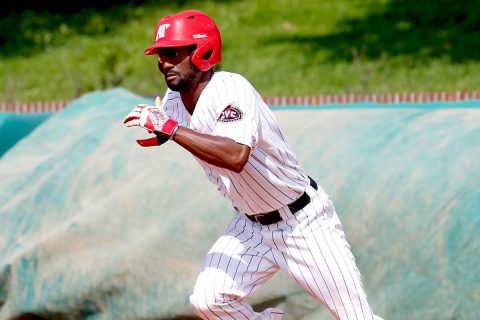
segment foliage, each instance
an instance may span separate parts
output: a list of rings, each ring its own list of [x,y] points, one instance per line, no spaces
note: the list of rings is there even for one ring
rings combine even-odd
[[[221,29],[223,41],[223,61],[219,68],[244,74],[265,95],[311,95],[323,93],[474,90],[480,88],[480,45],[479,41],[480,21],[480,0],[426,0],[421,2],[412,0],[395,1],[391,0],[348,0],[296,1],[292,0],[192,1],[90,1],[59,5],[52,2],[19,2],[10,5],[0,18],[0,101],[71,99],[89,91],[118,86],[146,95],[162,93],[165,88],[163,79],[156,69],[155,58],[142,55],[143,49],[151,44],[154,26],[159,18],[169,13],[194,8],[204,11],[214,18]]]

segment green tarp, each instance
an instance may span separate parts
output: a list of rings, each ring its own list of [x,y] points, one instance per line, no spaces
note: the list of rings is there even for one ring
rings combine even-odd
[[[50,117],[52,113],[29,113],[23,114],[0,112],[0,157],[9,149],[49,117]]]
[[[194,314],[188,299],[204,256],[217,236],[222,233],[232,214],[229,202],[220,196],[191,155],[172,142],[157,148],[139,148],[134,139],[148,136],[140,129],[124,128],[122,119],[136,104],[154,102],[121,89],[88,94],[73,102],[63,111],[50,117],[0,158],[0,319],[11,320],[28,314],[50,319],[173,319]],[[327,191],[333,199],[364,278],[365,289],[376,312],[386,319],[480,319],[480,268],[478,261],[480,240],[480,101],[459,104],[404,105],[396,107],[373,104],[311,108],[295,106],[274,111],[302,165]],[[326,310],[282,274],[278,274],[250,301],[257,307],[277,305],[286,310],[285,320],[332,319]]]

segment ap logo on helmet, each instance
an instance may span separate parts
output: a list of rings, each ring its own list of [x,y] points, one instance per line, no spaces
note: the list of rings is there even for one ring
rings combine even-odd
[[[165,37],[165,33],[166,29],[170,27],[170,24],[163,24],[158,27],[158,31],[157,32],[155,41],[156,41],[161,38],[163,38]]]

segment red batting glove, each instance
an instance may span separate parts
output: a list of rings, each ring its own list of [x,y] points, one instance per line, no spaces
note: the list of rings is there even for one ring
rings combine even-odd
[[[142,104],[135,107],[125,118],[123,122],[127,127],[140,126],[146,129],[150,133],[154,133],[158,136],[147,139],[137,140],[138,144],[144,147],[157,146],[162,144],[169,140],[179,127],[178,122],[169,117],[163,109],[160,104],[158,96],[156,102],[157,106],[153,106]]]

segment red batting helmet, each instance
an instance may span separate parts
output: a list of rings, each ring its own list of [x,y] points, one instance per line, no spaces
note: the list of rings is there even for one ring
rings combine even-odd
[[[213,19],[201,12],[196,10],[189,10],[166,16],[157,23],[154,35],[154,45],[146,49],[144,53],[148,55],[156,54],[158,48],[173,47],[177,47],[193,45],[197,46],[193,53],[191,59],[193,64],[202,71],[207,71],[221,61],[221,39],[219,31]]]

